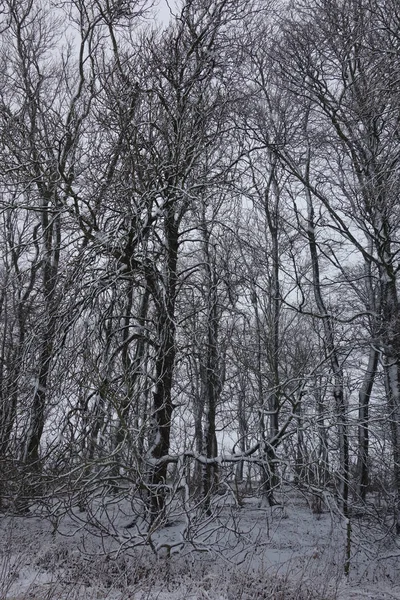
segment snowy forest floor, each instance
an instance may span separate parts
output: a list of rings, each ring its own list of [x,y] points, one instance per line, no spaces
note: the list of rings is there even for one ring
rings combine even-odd
[[[96,599],[121,600],[381,600],[400,599],[400,543],[394,538],[378,516],[352,518],[350,573],[346,578],[344,574],[346,529],[339,514],[325,509],[321,514],[313,514],[306,496],[292,490],[282,498],[285,507],[261,508],[256,497],[245,498],[242,507],[235,506],[233,500],[223,496],[217,500],[212,518],[207,519],[171,511],[167,525],[152,536],[152,547],[140,545],[140,530],[127,529],[129,507],[114,501],[104,511],[104,498],[97,516],[97,527],[93,527],[93,513],[87,517],[76,508],[63,514],[60,508],[51,510],[48,516],[32,510],[29,516],[0,515],[0,600],[92,600]],[[183,542],[182,532],[190,533],[190,541]]]

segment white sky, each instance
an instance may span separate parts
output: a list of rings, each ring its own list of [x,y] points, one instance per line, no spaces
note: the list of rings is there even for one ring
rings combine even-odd
[[[158,0],[158,1],[155,7],[155,13],[157,14],[157,18],[161,21],[167,25],[169,21],[171,15],[170,8],[173,10],[176,5],[176,0]]]

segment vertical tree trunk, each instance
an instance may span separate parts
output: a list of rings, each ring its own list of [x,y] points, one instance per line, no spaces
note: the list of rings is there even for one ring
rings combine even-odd
[[[358,454],[357,458],[358,486],[358,493],[362,501],[365,502],[367,490],[369,483],[369,406],[370,400],[378,365],[379,352],[376,347],[371,346],[370,349],[367,367],[359,393],[358,432]]]
[[[167,477],[167,463],[161,459],[168,454],[170,447],[170,436],[173,410],[172,393],[173,376],[176,352],[176,346],[175,335],[176,331],[175,318],[175,310],[177,287],[178,235],[178,223],[175,219],[173,209],[170,205],[166,210],[164,226],[165,240],[165,265],[164,280],[162,289],[155,289],[156,283],[150,273],[149,286],[153,290],[158,312],[157,335],[157,354],[155,364],[155,390],[153,394],[153,415],[154,440],[150,450],[150,456],[153,461],[150,477],[150,524],[164,517],[165,500]]]
[[[131,409],[135,399],[135,392],[137,392],[137,383],[141,372],[140,369],[145,353],[145,339],[142,334],[136,341],[135,353],[133,359],[130,357],[131,343],[131,329],[132,311],[134,296],[134,283],[132,279],[128,284],[127,295],[127,301],[124,309],[125,313],[121,323],[123,324],[121,357],[124,377],[124,394],[119,403],[114,407],[117,412],[117,416],[115,428],[114,445],[113,452],[115,456],[115,466],[113,470],[114,486],[114,492],[118,492],[118,487],[117,482],[119,478],[123,446],[132,442],[129,438],[129,421]],[[137,319],[139,326],[143,329],[149,308],[149,298],[150,292],[148,286],[146,286],[141,297],[140,302],[139,313]],[[136,411],[136,421],[138,421],[140,409],[139,402],[139,395],[138,393],[134,407]],[[138,472],[140,472],[141,465],[137,464]]]
[[[202,454],[204,446],[203,437],[203,422],[205,403],[205,395],[203,394],[202,383],[203,377],[201,360],[202,360],[201,352],[196,348],[201,342],[194,334],[193,339],[193,348],[195,349],[190,358],[192,364],[190,376],[191,388],[191,395],[193,396],[194,440],[194,444],[195,450],[198,455]],[[192,481],[193,486],[196,495],[202,493],[202,466],[200,461],[195,461],[193,466]],[[194,332],[198,332],[199,324],[196,320],[196,325],[194,325]]]
[[[382,329],[383,354],[383,363],[389,418],[389,425],[391,433],[393,460],[393,480],[395,496],[394,508],[396,533],[400,535],[400,331],[399,306],[395,273],[390,259],[391,253],[385,248],[386,265],[381,274]]]
[[[326,308],[321,289],[320,273],[317,242],[316,241],[315,230],[314,209],[312,201],[311,192],[306,188],[307,208],[308,213],[307,220],[307,232],[312,265],[314,298],[319,312],[323,322],[324,332],[324,342],[327,354],[329,358],[333,377],[333,394],[336,413],[339,447],[340,479],[340,498],[344,517],[348,518],[349,472],[349,447],[346,400],[344,390],[343,372],[336,344],[334,338],[334,332],[332,320]]]
[[[202,225],[206,297],[206,342],[205,365],[203,371],[203,383],[202,388],[205,395],[204,408],[204,432],[203,437],[204,453],[207,458],[213,458],[217,456],[218,452],[216,432],[216,414],[217,404],[221,390],[221,384],[220,363],[218,349],[219,312],[218,301],[218,277],[214,263],[215,259],[210,247],[210,235],[204,216]],[[206,464],[203,468],[203,494],[206,513],[211,515],[211,493],[218,481],[218,469],[216,465]]]
[[[238,423],[238,435],[239,439],[238,444],[241,453],[244,454],[247,448],[246,441],[248,430],[248,424],[246,416],[246,382],[239,372],[238,374],[239,382],[237,415]],[[236,468],[235,477],[237,484],[243,484],[244,478],[244,461],[239,461]]]
[[[251,297],[254,309],[256,322],[256,350],[257,372],[258,412],[259,412],[258,425],[261,444],[260,442],[262,461],[260,468],[261,505],[267,503],[270,507],[276,504],[274,497],[274,486],[275,452],[268,439],[268,430],[271,430],[271,425],[268,429],[265,421],[266,413],[270,411],[270,403],[266,403],[264,395],[264,389],[262,373],[262,366],[264,358],[264,354],[262,350],[261,324],[258,306],[258,300],[256,292],[253,286]]]
[[[322,391],[322,377],[321,381],[317,382],[315,394],[317,417],[318,445],[317,483],[317,485],[324,486],[329,476],[329,455],[328,448],[327,429],[325,423],[325,406]]]
[[[295,474],[295,483],[301,485],[304,481],[307,474],[306,471],[307,458],[306,453],[306,448],[304,442],[303,423],[302,406],[300,400],[293,411],[296,415],[296,431],[297,435],[296,442]]]
[[[391,363],[387,362],[384,364],[385,380],[385,384],[388,403],[389,423],[391,434],[393,458],[393,480],[395,496],[394,505],[394,517],[396,534],[400,536],[400,429],[399,425],[400,421],[400,413],[399,370],[398,366],[395,362]]]
[[[42,220],[43,250],[43,277],[42,281],[43,289],[44,315],[41,334],[42,338],[39,353],[38,370],[34,387],[29,429],[27,435],[23,459],[30,469],[37,472],[40,470],[39,457],[39,449],[45,422],[48,390],[48,385],[58,320],[57,313],[57,289],[61,242],[61,225],[60,212],[55,217],[51,208],[51,198],[47,199],[44,197],[41,216]]]
[[[269,502],[272,506],[275,502],[272,492],[278,484],[278,478],[276,474],[276,447],[278,442],[280,401],[280,377],[279,373],[281,297],[279,273],[280,265],[279,230],[279,205],[280,193],[277,179],[276,164],[276,157],[270,156],[270,176],[264,198],[264,209],[272,246],[271,251],[271,260],[272,264],[270,297],[270,311],[271,329],[270,334],[271,338],[268,361],[268,368],[270,372],[270,382],[271,390],[269,396],[269,441],[267,450],[269,475],[271,490],[269,494]]]

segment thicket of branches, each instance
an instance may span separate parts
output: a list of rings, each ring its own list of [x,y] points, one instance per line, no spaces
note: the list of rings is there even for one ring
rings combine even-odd
[[[398,291],[400,212],[400,10],[396,0],[296,0],[288,5],[244,0],[184,0],[165,29],[155,26],[147,0],[1,0],[0,64],[0,501],[2,510],[28,511],[40,501],[67,496],[83,510],[98,491],[140,499],[150,529],[164,521],[167,499],[175,492],[211,516],[213,496],[224,485],[237,490],[248,481],[271,506],[282,481],[290,481],[322,497],[326,491],[335,494],[344,517],[367,502],[376,488],[384,493],[400,534],[400,327]]]

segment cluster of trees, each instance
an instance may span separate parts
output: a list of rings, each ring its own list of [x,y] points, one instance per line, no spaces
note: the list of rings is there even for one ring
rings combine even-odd
[[[249,0],[183,0],[166,28],[155,27],[150,3],[141,0],[1,0],[0,61],[0,500],[2,507],[25,510],[40,497],[75,490],[81,500],[104,484],[115,494],[128,489],[145,494],[149,521],[154,525],[161,518],[172,475],[204,501],[204,510],[210,514],[212,497],[227,469],[240,482],[250,478],[270,505],[282,478],[318,491],[334,487],[345,517],[352,502],[363,503],[375,484],[386,490],[400,534],[400,320],[398,291],[400,214],[400,9],[396,0],[294,0],[290,5]]]

